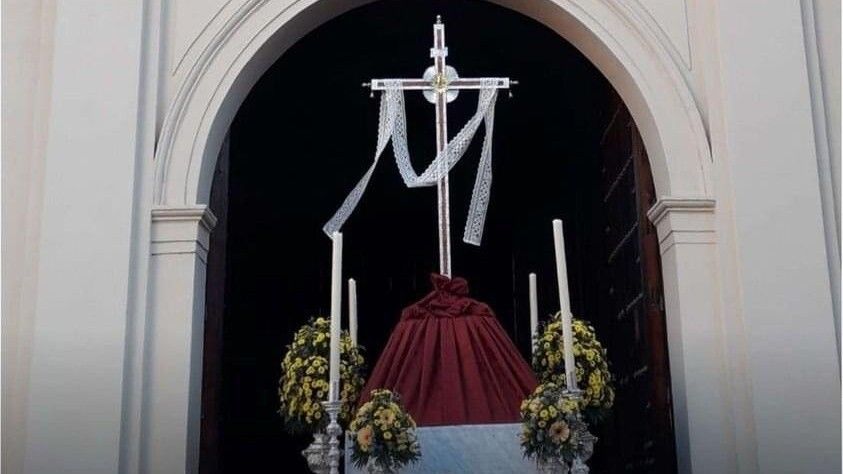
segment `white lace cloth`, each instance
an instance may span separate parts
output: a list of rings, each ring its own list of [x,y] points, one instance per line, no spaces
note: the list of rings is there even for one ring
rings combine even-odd
[[[475,245],[480,245],[489,201],[492,176],[492,137],[494,122],[494,106],[498,91],[494,88],[480,89],[477,110],[460,131],[436,157],[420,175],[416,174],[411,162],[407,142],[406,118],[403,91],[397,81],[394,87],[388,87],[381,93],[377,146],[373,162],[369,168],[332,217],[323,227],[323,231],[329,236],[340,230],[358,204],[388,142],[392,139],[393,151],[398,169],[406,186],[411,188],[437,185],[441,172],[449,172],[463,156],[477,130],[481,122],[485,122],[485,135],[464,233],[463,241]]]

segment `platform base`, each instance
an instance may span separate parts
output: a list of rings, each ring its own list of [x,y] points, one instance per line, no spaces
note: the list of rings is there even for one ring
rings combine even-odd
[[[417,428],[417,434],[422,453],[420,460],[401,470],[401,474],[421,474],[510,473],[538,473],[537,467],[534,461],[524,458],[520,445],[519,436],[521,429],[521,423],[505,424],[444,426]],[[346,449],[345,458],[346,474],[366,474],[365,470],[356,469],[351,462],[350,451]]]

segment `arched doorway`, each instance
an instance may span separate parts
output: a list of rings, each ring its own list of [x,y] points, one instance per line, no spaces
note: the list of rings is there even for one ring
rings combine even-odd
[[[318,0],[266,2],[250,0],[220,19],[220,26],[198,44],[195,59],[180,77],[163,124],[156,149],[148,281],[142,297],[148,300],[148,328],[141,340],[130,342],[144,349],[143,371],[130,375],[131,399],[121,442],[145,472],[198,469],[205,278],[208,238],[217,220],[206,207],[220,149],[236,111],[259,77],[280,55],[307,32],[358,3]],[[573,44],[604,74],[629,108],[649,154],[657,201],[647,214],[657,228],[660,245],[671,368],[677,458],[680,472],[702,469],[730,472],[736,469],[735,436],[746,436],[736,428],[732,415],[741,397],[729,391],[730,384],[744,386],[725,361],[718,301],[720,297],[716,276],[717,256],[713,199],[708,186],[711,155],[702,121],[681,71],[653,30],[640,6],[599,0],[512,2],[496,2],[536,19]]]
[[[468,277],[474,295],[490,304],[525,357],[529,357],[526,275],[533,270],[540,275],[542,317],[555,308],[550,219],[560,217],[566,221],[574,311],[596,325],[607,346],[618,381],[617,410],[597,434],[602,438],[592,465],[599,472],[675,472],[669,374],[657,239],[645,214],[655,199],[649,164],[633,119],[606,79],[575,48],[541,24],[496,5],[464,1],[441,2],[378,2],[353,10],[320,26],[289,49],[255,85],[234,119],[211,193],[210,208],[219,219],[209,251],[203,406],[202,472],[231,472],[296,466],[305,469],[300,453],[309,440],[285,435],[277,415],[276,385],[280,359],[293,331],[310,316],[327,313],[329,245],[320,228],[369,163],[377,121],[377,105],[358,84],[368,76],[401,76],[426,67],[432,18],[441,13],[449,26],[450,62],[466,74],[517,76],[521,84],[513,100],[500,99],[498,110],[493,196],[483,247],[454,246],[455,274]],[[380,167],[360,207],[345,229],[345,272],[360,281],[361,337],[373,366],[402,307],[428,292],[427,275],[436,269],[435,214],[432,189],[406,190],[389,162]],[[413,156],[421,158],[433,155],[432,109],[420,97],[408,94],[409,131]],[[476,167],[476,145],[452,176],[454,228],[461,227]],[[473,111],[475,96],[466,93],[450,107],[454,129]]]

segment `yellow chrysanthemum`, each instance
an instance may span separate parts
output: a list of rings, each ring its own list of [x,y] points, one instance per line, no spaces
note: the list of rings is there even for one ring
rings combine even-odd
[[[386,408],[379,413],[378,416],[381,422],[386,425],[392,425],[395,420],[395,412],[390,408]]]

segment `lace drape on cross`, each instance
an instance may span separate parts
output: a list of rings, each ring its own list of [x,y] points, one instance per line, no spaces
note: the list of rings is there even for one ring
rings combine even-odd
[[[364,85],[382,91],[378,142],[375,161],[324,229],[329,234],[341,227],[360,199],[381,154],[390,138],[401,175],[408,187],[437,185],[440,274],[451,277],[450,214],[448,172],[462,156],[481,122],[485,123],[486,132],[463,240],[476,245],[480,244],[491,182],[491,139],[494,117],[494,104],[498,89],[508,89],[514,82],[507,78],[459,78],[454,68],[446,64],[447,51],[444,25],[438,16],[433,28],[434,44],[429,52],[435,63],[428,68],[421,79],[375,79]],[[437,156],[422,175],[416,175],[410,162],[407,146],[403,94],[405,90],[422,91],[428,101],[435,105]],[[449,143],[447,120],[447,103],[455,99],[459,91],[467,89],[479,90],[478,108],[475,114],[455,137]]]

